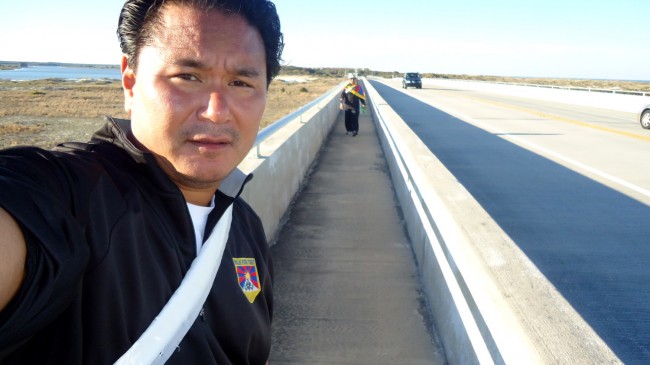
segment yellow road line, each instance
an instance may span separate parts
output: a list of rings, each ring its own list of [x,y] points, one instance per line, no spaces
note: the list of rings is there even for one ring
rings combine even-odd
[[[520,111],[529,113],[543,118],[552,119],[571,124],[607,132],[633,138],[646,141],[650,141],[650,136],[633,133],[591,124],[573,119],[537,111],[530,109],[507,104],[490,100],[480,99],[475,97],[462,95],[465,98],[470,99],[487,104],[490,104],[508,109]],[[453,96],[458,96],[457,94]]]

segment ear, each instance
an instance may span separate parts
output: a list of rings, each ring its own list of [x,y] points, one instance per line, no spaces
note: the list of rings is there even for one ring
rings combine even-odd
[[[136,76],[134,70],[128,66],[128,56],[123,53],[121,60],[121,66],[122,84],[124,95],[124,108],[128,115],[131,116],[131,108],[134,94],[133,89],[135,85],[136,80]]]

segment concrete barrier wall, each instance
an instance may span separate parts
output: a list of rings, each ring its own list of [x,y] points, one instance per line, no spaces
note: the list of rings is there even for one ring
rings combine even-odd
[[[505,359],[525,359],[530,365],[537,362],[530,345],[526,341],[526,336],[518,334],[514,319],[495,298],[479,294],[490,292],[491,284],[480,271],[481,263],[461,240],[456,240],[454,249],[446,245],[453,240],[449,236],[463,236],[458,232],[448,232],[455,225],[448,222],[436,212],[437,224],[431,225],[425,217],[431,213],[430,207],[419,206],[417,194],[424,194],[422,198],[433,202],[434,184],[437,189],[450,185],[453,191],[459,188],[450,174],[443,174],[446,170],[378,94],[368,85],[369,100],[379,135],[391,172],[396,193],[400,202],[418,263],[425,292],[450,364],[506,363]],[[239,166],[242,171],[254,174],[254,178],[246,187],[243,197],[255,210],[262,220],[268,241],[272,243],[283,223],[282,219],[293,199],[300,189],[301,183],[332,127],[338,114],[338,89],[334,89],[323,101],[288,124],[262,144],[259,157],[254,149]],[[405,151],[409,165],[416,162],[426,171],[435,171],[436,181],[427,181],[420,172],[418,177],[403,175],[404,163],[396,149]],[[378,112],[391,121],[393,133],[400,141],[397,146],[391,141],[388,132],[378,122]],[[493,333],[500,333],[493,323],[496,319],[507,331],[507,339],[503,334],[495,341]],[[492,313],[487,320],[480,310],[486,310]],[[470,276],[467,268],[471,267],[473,272]],[[507,340],[509,346],[502,344]]]
[[[272,242],[282,224],[281,220],[299,189],[304,178],[334,123],[339,112],[339,88],[334,88],[320,103],[304,113],[295,117],[295,119],[260,145],[260,157],[254,148],[238,167],[246,173],[253,173],[255,178],[247,184],[242,196],[253,208],[262,220],[268,241]]]
[[[501,231],[491,219],[404,122],[370,85],[366,82],[373,117],[390,170],[394,188],[401,206],[419,269],[424,290],[436,327],[450,364],[484,364],[523,363],[528,364],[543,363],[513,308],[507,302],[500,290],[494,282],[483,257],[477,253],[470,234],[479,234],[486,230],[496,232]],[[502,237],[491,237],[486,234],[492,243],[501,244]],[[457,219],[464,216],[469,219],[462,222]]]
[[[425,294],[448,360],[450,364],[586,364],[621,363],[607,345],[488,214],[371,86],[367,85],[372,114],[390,170],[394,188],[404,214],[406,224],[417,261]]]

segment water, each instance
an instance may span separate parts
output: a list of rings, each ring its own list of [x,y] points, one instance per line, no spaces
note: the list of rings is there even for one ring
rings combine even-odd
[[[83,79],[121,79],[120,71],[117,67],[113,68],[74,67],[56,66],[30,66],[30,67],[11,70],[0,70],[0,79],[19,80],[33,80],[53,78],[68,79],[74,80]]]

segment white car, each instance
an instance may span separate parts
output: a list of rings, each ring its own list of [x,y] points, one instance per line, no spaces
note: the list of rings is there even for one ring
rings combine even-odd
[[[642,128],[646,129],[650,129],[650,105],[645,105],[641,110],[638,115],[638,119],[640,123]]]

